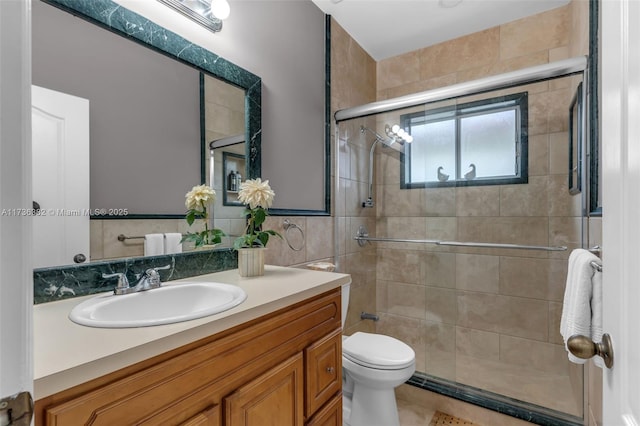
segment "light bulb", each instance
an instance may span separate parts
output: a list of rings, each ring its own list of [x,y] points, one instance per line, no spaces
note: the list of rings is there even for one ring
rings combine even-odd
[[[400,129],[395,133],[403,139],[406,134],[406,133],[404,129]]]
[[[405,139],[407,143],[412,143],[414,139],[413,138],[410,134],[406,134],[408,135],[405,135]]]
[[[399,125],[395,124],[391,127],[392,132],[398,134],[398,132],[400,129]]]
[[[212,15],[221,20],[228,18],[230,11],[230,6],[227,0],[211,0],[211,11]]]

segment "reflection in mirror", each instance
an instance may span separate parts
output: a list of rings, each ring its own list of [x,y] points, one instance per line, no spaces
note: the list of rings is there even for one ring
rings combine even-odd
[[[205,182],[208,153],[207,141],[235,134],[247,135],[246,151],[247,165],[244,177],[260,176],[260,78],[160,27],[144,18],[108,0],[98,3],[80,0],[48,0],[33,2],[33,80],[35,84],[90,100],[90,179],[83,179],[80,183],[90,187],[91,204],[84,210],[92,212],[90,224],[90,253],[82,253],[91,260],[143,256],[144,234],[193,232],[184,220],[184,196],[193,186]],[[124,213],[107,217],[92,213],[103,208]],[[165,79],[152,88],[143,86],[159,74]],[[42,266],[73,264],[74,258],[65,258]],[[230,226],[232,222],[223,215],[215,226],[222,228]],[[147,68],[137,62],[141,57],[148,61]],[[98,45],[107,45],[107,51],[97,51]],[[137,145],[145,139],[149,146]],[[169,90],[161,94],[157,87]]]

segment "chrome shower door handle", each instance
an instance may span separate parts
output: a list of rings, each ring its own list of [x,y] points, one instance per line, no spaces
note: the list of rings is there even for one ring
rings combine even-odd
[[[612,368],[613,364],[613,355],[614,357],[612,342],[610,336],[605,333],[602,338],[602,342],[596,343],[592,341],[589,337],[581,335],[575,335],[570,337],[567,341],[567,347],[572,354],[577,357],[583,359],[589,359],[597,355],[603,358],[606,368]]]

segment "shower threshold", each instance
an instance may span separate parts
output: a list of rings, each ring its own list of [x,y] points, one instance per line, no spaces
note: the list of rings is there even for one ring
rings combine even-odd
[[[544,407],[514,399],[485,390],[435,377],[425,373],[417,372],[406,382],[406,384],[479,406],[496,412],[543,426],[583,426],[584,419]]]

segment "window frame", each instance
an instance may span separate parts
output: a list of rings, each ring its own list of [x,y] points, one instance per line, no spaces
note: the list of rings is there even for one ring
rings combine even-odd
[[[495,185],[522,184],[528,183],[528,91],[513,94],[459,104],[438,108],[432,110],[400,115],[400,126],[411,134],[411,122],[417,118],[423,118],[422,124],[450,119],[455,120],[455,159],[457,172],[461,176],[445,182],[432,181],[412,182],[407,182],[407,176],[410,176],[410,166],[411,144],[405,144],[404,150],[400,152],[400,189]],[[460,123],[463,118],[502,111],[516,109],[516,122],[519,122],[519,131],[515,131],[519,137],[516,143],[516,154],[517,170],[515,175],[507,177],[490,177],[467,180],[462,178],[461,159],[461,153]],[[429,116],[435,116],[430,121]],[[504,105],[512,102],[513,105]]]

